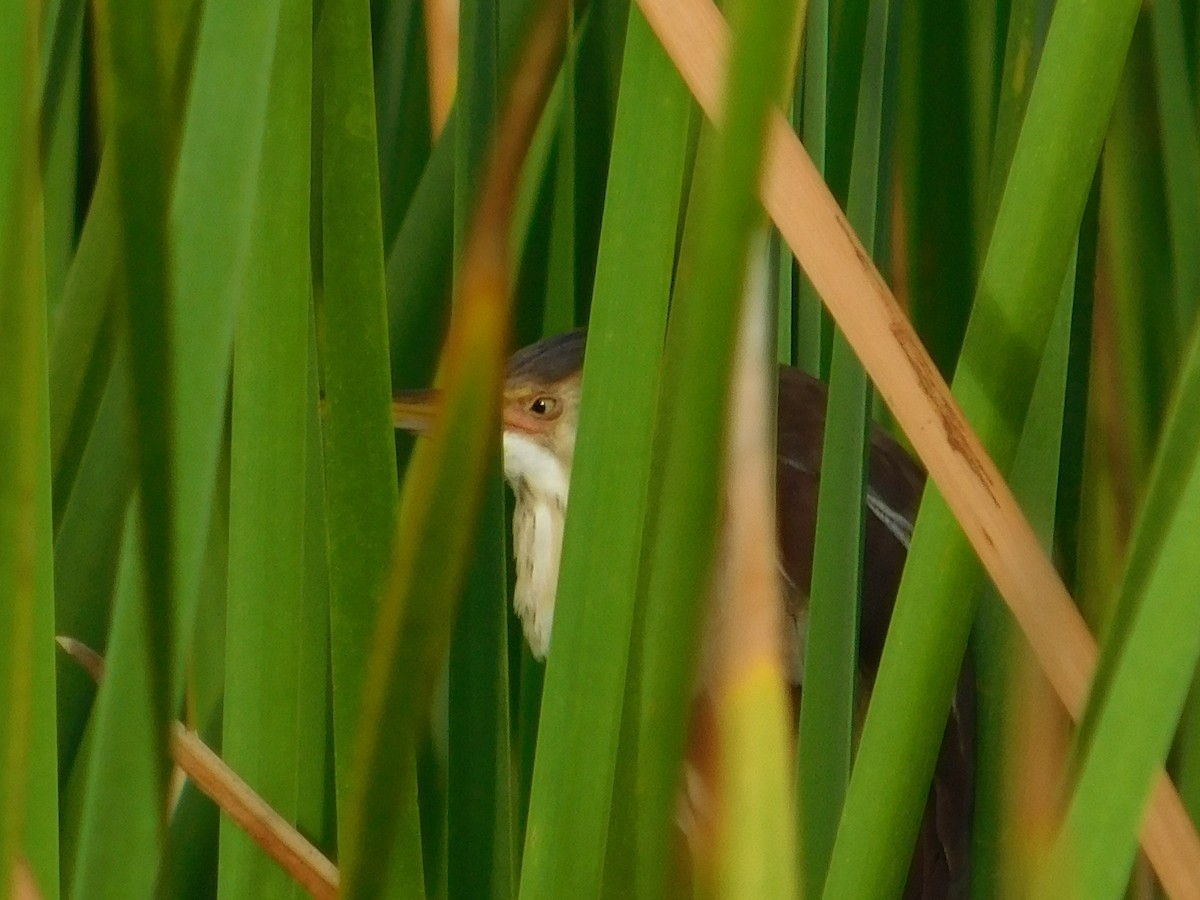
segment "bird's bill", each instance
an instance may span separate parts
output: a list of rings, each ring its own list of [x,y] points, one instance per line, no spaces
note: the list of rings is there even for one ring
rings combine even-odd
[[[441,402],[441,392],[435,389],[401,391],[394,394],[392,402],[392,415],[394,427],[417,434],[427,434],[432,430]]]

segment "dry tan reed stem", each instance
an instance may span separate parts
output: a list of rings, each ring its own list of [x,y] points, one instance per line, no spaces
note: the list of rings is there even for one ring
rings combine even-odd
[[[896,300],[855,235],[807,153],[782,115],[776,112],[771,121],[766,167],[760,189],[765,207],[908,436],[1026,636],[1039,663],[1071,716],[1079,720],[1098,659],[1096,644],[1005,481],[970,426]],[[638,0],[641,9],[707,116],[719,120],[729,33],[718,9],[708,0]],[[1141,832],[1141,842],[1166,890],[1175,898],[1200,898],[1200,840],[1169,778],[1160,770]]]
[[[180,723],[174,722],[170,733],[170,751],[175,762],[206,796],[210,798],[304,889],[317,900],[337,900],[339,881],[337,868],[230,768],[193,732]],[[104,661],[100,655],[83,643],[70,637],[59,637],[57,643],[99,683],[103,675]]]
[[[459,26],[459,9],[456,0],[423,0],[427,48],[427,65],[431,132],[435,140],[443,130],[453,104],[457,85]]]
[[[176,762],[201,791],[209,797],[302,887],[318,900],[337,900],[339,879],[336,867],[254,791],[231,769],[193,732],[176,721],[171,730],[171,751]]]

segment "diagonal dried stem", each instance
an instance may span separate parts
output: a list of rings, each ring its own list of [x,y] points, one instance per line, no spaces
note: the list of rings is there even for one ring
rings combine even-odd
[[[761,190],[764,205],[908,436],[1026,636],[1043,670],[1073,719],[1081,716],[1096,666],[1096,644],[1005,481],[970,426],[880,273],[874,267],[812,162],[781,114],[774,114]],[[718,120],[729,31],[717,8],[708,0],[639,0],[640,8],[709,118]],[[1159,772],[1141,833],[1142,844],[1166,890],[1175,897],[1200,897],[1200,839],[1166,773]]]
[[[302,887],[317,900],[337,900],[339,883],[337,867],[329,860],[233,771],[192,731],[176,721],[171,727],[170,742],[171,753],[176,763],[206,796],[211,799]],[[58,644],[98,682],[103,675],[104,661],[99,654],[81,642],[69,637],[58,637]]]

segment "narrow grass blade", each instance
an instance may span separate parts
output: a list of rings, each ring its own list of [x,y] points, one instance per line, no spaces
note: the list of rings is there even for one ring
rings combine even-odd
[[[165,75],[169,52],[162,37],[163,23],[157,4],[149,3],[102,10],[97,19],[101,57],[110,68],[101,74],[111,125],[119,222],[117,244],[121,270],[119,316],[129,351],[134,440],[142,537],[144,593],[155,600],[146,607],[145,664],[149,666],[152,731],[157,734],[154,755],[160,792],[165,792],[168,769],[166,742],[171,713],[171,675],[174,653],[174,623],[177,585],[175,519],[175,416],[172,401],[173,357],[170,312],[172,301],[168,253],[168,207],[173,142]]]
[[[578,71],[578,57],[577,42],[572,38],[576,23],[573,5],[569,8],[568,35],[561,70],[562,100],[556,138],[556,152],[553,171],[553,204],[551,212],[546,285],[542,323],[543,337],[568,331],[575,326],[577,249],[576,222],[578,213],[576,192],[577,174],[576,164],[578,131],[576,83]]]
[[[173,408],[176,416],[175,521],[178,572],[175,646],[190,647],[209,538],[218,468],[224,439],[235,297],[243,290],[259,180],[266,108],[280,0],[247,5],[231,0],[206,1],[197,34],[171,212],[173,303],[171,312]],[[182,696],[183,672],[178,666],[173,674],[172,698]]]
[[[978,248],[985,220],[984,211],[988,204],[989,182],[993,140],[996,123],[997,91],[1000,79],[998,74],[1003,64],[1003,37],[1012,0],[991,0],[965,19],[964,27],[966,95],[968,126],[966,138],[973,177],[971,188],[971,205],[975,215],[972,227]]]
[[[845,337],[838,330],[834,336],[819,488],[800,721],[797,769],[805,895],[818,896],[822,889],[850,774],[852,736],[856,707],[858,641],[865,519],[864,486],[866,482],[871,393],[866,374]],[[891,137],[885,133],[885,107],[895,102],[888,97],[885,76],[889,53],[895,53],[891,4],[886,0],[872,0],[868,15],[848,203],[848,221],[864,239],[866,251],[874,254],[880,227],[876,216],[880,204],[881,160],[886,159]]]
[[[53,631],[49,441],[47,390],[47,338],[36,97],[38,12],[37,4],[13,0],[0,5],[0,286],[0,358],[7,360],[7,386],[0,397],[0,787],[0,892],[10,891],[19,859],[27,860],[26,876],[48,897],[58,896],[57,765],[54,724],[55,681],[52,656],[46,654]]]
[[[54,545],[55,581],[55,625],[58,632],[71,635],[91,646],[104,648],[110,624],[126,509],[134,488],[135,478],[129,410],[128,367],[120,357],[115,362],[99,402],[89,441],[80,461],[77,484],[67,501]],[[72,772],[96,688],[75,666],[62,663],[58,668],[59,773],[64,785]]]
[[[632,7],[625,56],[583,378],[583,395],[554,624],[553,651],[548,662],[521,875],[522,897],[581,897],[599,894],[610,819],[616,815],[633,822],[633,798],[614,795],[619,735],[647,500],[658,370],[671,283],[691,99],[636,8]],[[635,849],[630,832],[608,854],[624,860],[617,868],[630,872]],[[602,543],[591,538],[600,532],[608,536]]]
[[[474,550],[467,569],[461,612],[456,622],[450,651],[449,690],[446,883],[449,898],[486,896],[503,900],[516,895],[517,853],[509,684],[508,604],[504,502],[498,455],[493,455],[485,475],[485,493]]]
[[[1086,439],[1093,382],[1096,287],[1100,243],[1099,232],[1100,190],[1101,178],[1098,174],[1094,182],[1080,231],[1075,270],[1074,299],[1071,317],[1061,443],[1060,476],[1058,480],[1055,531],[1057,547],[1061,557],[1059,565],[1068,588],[1079,598],[1081,579],[1080,549],[1085,529],[1083,503],[1091,472],[1086,464]]]
[[[508,598],[504,494],[497,446],[489,443],[478,525],[468,556],[460,614],[452,632],[448,694],[448,759],[446,805],[446,889],[451,899],[481,896],[512,897],[516,887],[516,846],[509,708]],[[452,137],[454,142],[453,256],[462,262],[483,180],[489,175],[484,169],[499,120],[505,61],[513,58],[513,36],[508,27],[517,5],[510,9],[494,0],[472,0],[461,5],[457,71],[458,81]],[[451,319],[459,315],[461,293],[451,309]]]
[[[160,730],[155,711],[151,669],[146,665],[148,635],[144,623],[150,601],[145,592],[146,579],[140,570],[145,554],[141,547],[140,522],[134,497],[124,524],[113,624],[105,660],[105,676],[97,695],[81,806],[78,843],[68,875],[70,897],[105,899],[150,897],[165,844],[165,798],[162,771],[167,734]]]
[[[82,56],[84,4],[78,0],[55,0],[46,5],[42,57],[42,120],[43,194],[47,307],[52,316],[57,308],[74,253],[77,236],[77,215],[78,171],[81,153],[79,141],[83,71]]]
[[[1045,41],[1045,24],[1038,12],[1038,0],[1010,0],[1010,4],[1001,74],[997,90],[994,133],[990,137],[990,168],[986,176],[987,189],[980,212],[983,218],[980,236],[980,253],[986,252],[986,242],[990,237],[997,209],[1001,201],[1009,171]]]
[[[791,59],[798,11],[785,3],[736,5],[729,82],[724,95],[725,117],[711,163],[698,177],[705,179],[698,203],[688,214],[696,216],[697,238],[668,330],[655,450],[660,470],[650,494],[654,517],[650,526],[642,668],[638,791],[644,808],[639,818],[639,893],[657,897],[664,889],[670,862],[673,819],[706,608],[706,589],[710,583],[720,503],[720,479],[733,342],[751,233],[761,214],[755,191],[761,169],[770,104],[781,97],[787,60]],[[773,857],[766,864],[774,867],[784,862]]]
[[[1200,233],[1200,132],[1189,88],[1181,3],[1171,0],[1161,0],[1150,11],[1155,52],[1154,57],[1162,148],[1167,186],[1177,322],[1182,329],[1189,330],[1200,301],[1200,256],[1191,252]]]
[[[1133,861],[1139,828],[1157,769],[1165,759],[1200,652],[1200,633],[1183,625],[1200,619],[1200,597],[1194,588],[1200,577],[1196,539],[1200,529],[1200,329],[1195,329],[1134,537],[1121,592],[1120,619],[1107,634],[1090,718],[1095,719],[1068,812],[1043,885],[1043,895],[1066,873],[1076,879],[1080,897],[1116,897],[1122,895]]]
[[[607,3],[580,5],[574,13],[579,44],[575,66],[575,226],[575,250],[574,324],[587,321],[594,283],[614,131],[621,70],[627,35],[630,0],[611,0]]]
[[[315,309],[309,307],[308,391],[306,437],[305,582],[301,658],[306,661],[295,687],[299,712],[300,767],[305,776],[301,781],[297,819],[297,826],[331,858],[335,853],[337,826],[334,739],[331,708],[330,587],[324,461],[322,449],[322,417],[319,412],[319,361]],[[315,785],[306,779],[319,778]]]
[[[451,117],[430,154],[396,238],[388,252],[385,274],[391,359],[392,384],[397,388],[428,384],[435,369],[437,354],[448,323],[451,291],[454,222],[455,118]]]
[[[1165,166],[1158,143],[1145,136],[1161,132],[1155,99],[1153,43],[1149,24],[1144,18],[1136,29],[1108,133],[1101,176],[1102,207],[1101,214],[1111,325],[1104,337],[1113,384],[1108,394],[1119,413],[1120,428],[1108,430],[1113,450],[1117,513],[1129,528],[1151,466],[1158,431],[1165,414],[1171,382],[1179,357],[1180,329],[1172,301],[1171,214],[1167,204]],[[1105,585],[1106,600],[1112,585]]]
[[[56,536],[111,372],[116,346],[119,229],[120,221],[116,207],[118,196],[114,156],[110,155],[101,164],[96,187],[66,282],[52,334],[50,351],[51,453],[54,489],[54,519]]]
[[[312,35],[311,9],[301,0],[285,0],[280,11],[261,167],[263,171],[245,288],[237,302],[234,347],[229,527],[228,601],[222,750],[228,763],[289,823],[298,820],[301,789],[321,785],[321,773],[302,772],[299,688],[301,673],[315,662],[302,654],[316,643],[305,633],[312,620],[305,616],[306,429],[309,412],[308,365],[311,282],[309,208]],[[233,823],[222,824],[218,896],[285,895],[292,884]]]
[[[830,0],[810,0],[807,5],[807,18],[803,29],[802,86],[796,93],[795,104],[803,109],[801,133],[804,143],[819,173],[825,173],[827,133],[830,35]],[[827,317],[819,297],[805,274],[800,270],[795,324],[796,366],[814,376],[820,376],[828,342]]]
[[[863,52],[870,0],[843,0],[829,3],[829,32],[826,115],[823,172],[832,192],[843,208],[848,193],[849,175],[852,160],[859,82],[862,74]]]
[[[422,0],[388,0],[374,5],[372,11],[372,34],[377,127],[379,146],[382,231],[385,247],[392,244],[403,221],[431,149],[429,85],[427,81],[426,20],[422,13]]]
[[[912,36],[912,51],[906,62],[912,67],[899,79],[908,95],[901,118],[902,150],[905,168],[903,206],[905,222],[905,284],[912,321],[942,374],[952,374],[968,319],[976,273],[975,186],[981,179],[971,152],[968,94],[972,82],[968,75],[968,29],[971,19],[988,17],[983,7],[947,7],[918,3],[904,8],[909,14],[904,24]]]
[[[501,17],[496,0],[471,0],[462,5],[459,24],[458,69],[460,74],[455,103],[455,145],[454,236],[456,261],[460,258],[479,190],[479,186],[500,99],[504,62],[512,56],[507,45],[502,53]]]

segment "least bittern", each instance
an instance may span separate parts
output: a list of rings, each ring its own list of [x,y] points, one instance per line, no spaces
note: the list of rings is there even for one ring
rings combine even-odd
[[[502,401],[503,472],[516,497],[513,512],[513,547],[517,577],[513,603],[533,655],[542,660],[549,650],[564,526],[578,421],[585,332],[579,330],[540,341],[515,353],[509,360]],[[799,688],[801,679],[827,396],[823,383],[793,368],[780,366],[778,388],[776,493],[780,570],[791,628],[783,641],[789,647],[793,682]],[[859,637],[859,672],[868,687],[878,664],[925,479],[923,472],[902,447],[880,428],[871,427],[868,480],[864,493],[866,511]],[[965,674],[946,731],[905,896],[932,898],[958,897],[967,895],[969,833],[972,793],[971,675]],[[437,406],[435,391],[399,392],[392,401],[395,427],[422,433],[429,427]]]

